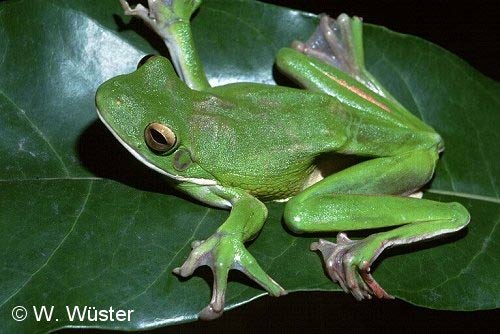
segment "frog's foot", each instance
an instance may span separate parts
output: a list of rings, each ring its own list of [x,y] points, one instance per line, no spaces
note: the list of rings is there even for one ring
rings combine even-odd
[[[383,91],[371,75],[367,73],[364,63],[364,55],[362,41],[362,20],[357,17],[350,17],[345,14],[339,15],[337,19],[333,19],[325,14],[320,15],[320,23],[311,37],[304,43],[296,40],[292,45],[293,48],[304,54],[318,59],[348,74],[375,92],[383,96]]]
[[[148,8],[144,7],[143,5],[139,4],[132,8],[126,0],[119,0],[122,6],[126,15],[136,16],[143,20],[147,24],[160,36],[164,39],[170,38],[169,26],[175,22],[184,21],[189,22],[189,20],[194,11],[200,6],[202,0],[148,0]]]
[[[311,251],[319,250],[323,256],[328,274],[334,282],[338,282],[344,291],[353,295],[357,300],[361,300],[365,298],[370,299],[372,295],[381,298],[393,299],[374,279],[370,273],[370,266],[384,248],[383,245],[373,247],[375,242],[371,237],[361,240],[351,240],[343,233],[339,233],[337,237],[337,243],[333,243],[322,239],[311,244]]]
[[[362,66],[362,61],[356,53],[354,42],[354,31],[351,25],[352,22],[361,21],[356,17],[351,18],[345,14],[341,14],[337,19],[333,19],[325,14],[320,15],[320,23],[311,37],[304,43],[297,41],[293,42],[293,47],[298,51],[323,61],[351,75],[359,73],[359,67]]]
[[[182,266],[174,269],[174,273],[183,277],[190,276],[196,268],[205,265],[209,266],[213,273],[214,277],[212,298],[210,304],[200,312],[199,318],[205,320],[212,320],[222,315],[224,306],[224,301],[227,284],[228,273],[230,269],[235,269],[241,271],[265,289],[271,296],[280,296],[286,294],[285,290],[266,274],[258,264],[254,257],[247,251],[241,239],[233,235],[218,232],[204,241],[196,241],[192,243],[192,251],[188,258]]]

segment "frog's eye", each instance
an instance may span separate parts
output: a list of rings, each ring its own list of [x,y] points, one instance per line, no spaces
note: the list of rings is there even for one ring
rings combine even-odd
[[[149,148],[154,151],[158,153],[165,153],[172,149],[176,143],[176,137],[173,131],[168,127],[160,123],[150,123],[145,129],[145,141]]]

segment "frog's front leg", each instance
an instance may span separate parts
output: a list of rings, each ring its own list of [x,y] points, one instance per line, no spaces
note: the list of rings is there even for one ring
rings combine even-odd
[[[190,25],[190,17],[201,4],[201,0],[148,0],[148,9],[140,4],[133,8],[128,4],[126,0],[119,0],[122,6],[125,14],[135,16],[141,19],[163,39],[170,52],[174,66],[178,74],[185,83],[191,88],[197,90],[203,90],[210,87],[196,50],[192,36]]]
[[[266,274],[254,258],[244,246],[244,242],[254,238],[262,227],[267,216],[267,210],[264,204],[255,198],[241,191],[216,186],[210,190],[212,201],[217,202],[217,196],[222,201],[231,203],[232,208],[228,218],[211,237],[203,241],[195,241],[192,245],[193,249],[187,260],[181,267],[174,269],[174,273],[184,277],[190,276],[197,267],[205,265],[210,267],[214,276],[212,299],[210,303],[199,315],[200,319],[208,320],[216,318],[222,314],[229,270],[234,269],[241,271],[268,291],[269,295],[276,296],[286,294],[285,290]],[[205,201],[208,196],[204,190]]]

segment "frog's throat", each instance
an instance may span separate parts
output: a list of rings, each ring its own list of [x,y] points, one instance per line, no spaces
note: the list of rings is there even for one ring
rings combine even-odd
[[[200,185],[217,185],[217,181],[207,179],[199,178],[189,178],[178,175],[168,173],[154,164],[150,161],[145,158],[138,153],[118,135],[110,125],[106,121],[102,116],[97,108],[97,114],[99,118],[108,129],[119,142],[137,159],[149,168],[161,174],[165,175],[170,178],[180,182],[187,182]]]

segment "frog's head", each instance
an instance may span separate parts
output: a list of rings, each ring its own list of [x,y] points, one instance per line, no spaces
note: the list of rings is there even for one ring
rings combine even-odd
[[[169,61],[162,57],[151,57],[147,62],[132,73],[115,77],[102,84],[96,94],[97,113],[100,119],[124,147],[145,165],[177,181],[185,181],[200,184],[215,184],[214,178],[195,163],[190,148],[188,135],[189,127],[189,118],[191,113],[193,96],[196,92],[191,91],[176,75]]]

